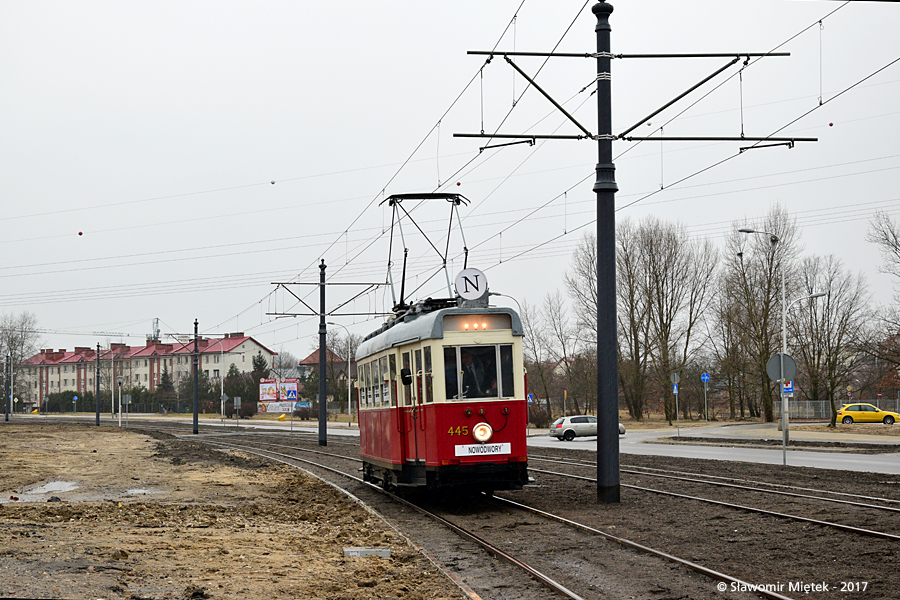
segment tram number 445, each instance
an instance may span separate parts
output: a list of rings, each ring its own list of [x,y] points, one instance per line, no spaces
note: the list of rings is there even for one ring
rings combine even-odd
[[[454,435],[459,436],[459,435],[466,436],[468,435],[468,426],[459,426],[455,427],[455,428],[451,426],[448,432],[449,435],[454,436]]]

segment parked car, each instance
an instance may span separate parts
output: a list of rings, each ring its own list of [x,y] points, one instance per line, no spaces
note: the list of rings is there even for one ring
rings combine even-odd
[[[597,417],[585,415],[578,415],[559,418],[550,425],[549,437],[555,437],[560,440],[570,441],[579,436],[597,436]],[[625,427],[619,422],[618,429],[620,435],[625,435]]]
[[[860,403],[843,405],[837,413],[836,419],[844,424],[859,423],[869,423],[880,422],[890,426],[900,419],[900,414],[893,412],[881,410],[872,404]]]

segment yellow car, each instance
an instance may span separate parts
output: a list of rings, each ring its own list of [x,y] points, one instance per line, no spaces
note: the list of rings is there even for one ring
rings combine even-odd
[[[875,423],[880,422],[891,426],[895,421],[900,420],[900,414],[888,411],[884,411],[871,404],[858,403],[845,405],[837,412],[837,420],[845,424],[860,423]]]

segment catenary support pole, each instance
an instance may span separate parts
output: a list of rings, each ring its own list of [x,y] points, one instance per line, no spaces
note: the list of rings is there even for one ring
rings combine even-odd
[[[318,432],[318,440],[320,446],[327,446],[327,408],[326,385],[326,330],[325,281],[326,265],[323,258],[320,264],[320,312],[319,335],[319,360],[318,419],[319,423]]]
[[[101,350],[99,341],[97,347],[95,383],[95,424],[100,427],[100,350]]]
[[[198,421],[199,409],[199,353],[198,320],[195,318],[194,329],[194,341],[193,364],[193,434],[199,434],[199,429]]]
[[[11,357],[9,351],[6,358],[5,373],[4,381],[5,379],[5,396],[4,407],[5,421],[9,422],[10,400],[11,393],[10,389]]]
[[[609,18],[614,8],[609,3],[599,2],[591,8],[597,19],[596,27],[597,53],[598,161],[593,189],[596,194],[597,218],[597,286],[598,293],[597,348],[597,404],[598,426],[597,449],[597,494],[599,503],[618,503],[620,499],[619,445],[618,434],[618,399],[616,325],[615,194],[618,189],[615,179],[615,167],[612,156],[611,58],[610,27]]]

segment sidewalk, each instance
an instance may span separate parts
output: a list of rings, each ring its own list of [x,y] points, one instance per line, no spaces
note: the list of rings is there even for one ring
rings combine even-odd
[[[708,425],[697,426],[695,422],[691,427],[681,427],[679,435],[678,427],[664,425],[654,428],[629,429],[628,423],[624,422],[626,434],[619,439],[651,442],[655,439],[680,435],[680,437],[720,438],[724,441],[728,439],[759,440],[782,439],[782,434],[777,423],[747,423],[737,424],[720,422]],[[897,435],[869,434],[865,433],[866,424],[858,424],[859,432],[847,433],[839,432],[806,431],[797,428],[811,423],[792,423],[789,432],[790,441],[831,442],[840,442],[854,444],[900,445],[900,425],[897,426]],[[534,428],[528,427],[527,437],[549,437],[549,428]]]

